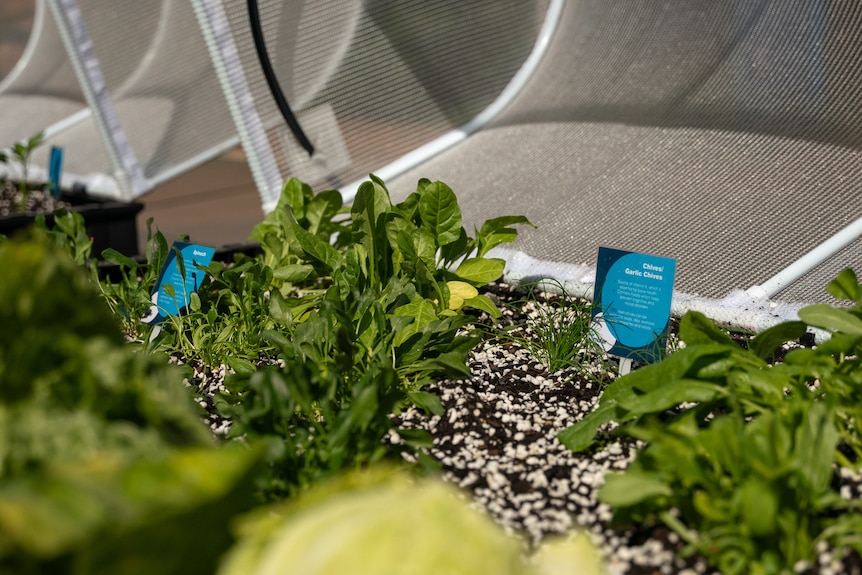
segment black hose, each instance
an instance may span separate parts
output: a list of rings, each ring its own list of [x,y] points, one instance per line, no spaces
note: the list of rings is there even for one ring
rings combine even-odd
[[[312,156],[315,150],[313,145],[303,130],[288,103],[280,87],[267,52],[259,13],[257,0],[247,0],[248,11],[253,38],[261,67],[272,95],[283,117],[299,143]]]

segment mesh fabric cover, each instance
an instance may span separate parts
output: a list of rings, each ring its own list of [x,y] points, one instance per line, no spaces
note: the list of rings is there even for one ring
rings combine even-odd
[[[384,165],[473,118],[497,97],[530,53],[547,9],[547,0],[535,2],[501,2],[497,0],[416,2],[337,0],[326,2],[261,0],[260,8],[267,45],[282,90],[311,140],[327,158],[329,167],[318,172],[303,170],[308,155],[298,147],[278,111],[262,75],[253,43],[244,2],[223,2],[258,112],[266,127],[283,177],[297,176],[313,185],[344,183],[367,176],[370,171]],[[331,144],[336,139],[343,147]]]
[[[525,91],[491,127],[389,184],[397,198],[409,193],[420,176],[445,181],[457,192],[467,219],[473,222],[501,214],[526,214],[539,228],[523,231],[515,247],[539,259],[594,265],[599,245],[677,258],[677,290],[712,298],[763,282],[860,215],[862,120],[862,5],[855,1],[679,0],[659,3],[648,1],[575,0],[567,2],[562,21],[546,57]],[[793,301],[827,301],[824,286],[844,266],[862,270],[862,240],[858,240],[800,282],[780,293],[778,299]]]
[[[111,28],[114,33],[93,45],[103,71],[115,67],[133,71],[125,83],[112,94],[116,107],[126,102],[130,109],[124,116],[119,109],[120,121],[147,179],[156,182],[163,181],[188,164],[196,165],[214,156],[236,142],[235,129],[232,123],[191,4],[187,1],[167,0],[144,2],[128,0],[120,3],[112,2],[110,11],[103,7],[85,11],[88,27],[92,29]],[[121,11],[125,17],[152,27],[149,34],[139,34],[131,41],[128,30],[111,25],[109,16],[116,11]]]

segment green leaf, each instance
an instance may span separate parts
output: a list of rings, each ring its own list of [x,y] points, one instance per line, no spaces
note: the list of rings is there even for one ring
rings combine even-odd
[[[397,316],[405,316],[414,318],[414,324],[424,327],[437,319],[433,303],[423,298],[418,298],[413,301],[397,308],[393,314]]]
[[[227,366],[231,369],[238,375],[244,375],[249,376],[257,371],[257,367],[248,360],[236,357],[229,356],[225,358]]]
[[[505,270],[505,260],[494,258],[471,258],[463,261],[456,270],[455,273],[458,277],[476,286],[483,286],[500,278]]]
[[[412,222],[417,217],[419,202],[422,194],[418,192],[413,192],[402,202],[396,205],[397,211],[407,220]],[[424,180],[420,180],[420,185],[423,181]],[[426,179],[424,181],[430,183]]]
[[[429,449],[433,447],[433,436],[423,429],[410,429],[400,428],[396,430],[401,439],[408,445],[414,448],[422,448]]]
[[[407,393],[408,398],[413,404],[422,409],[428,414],[442,416],[445,411],[439,396],[428,392],[418,391],[412,391]]]
[[[645,394],[631,396],[620,402],[620,406],[633,415],[643,415],[649,413],[659,413],[687,402],[709,402],[714,400],[722,394],[722,388],[716,385],[695,380],[681,379],[668,381],[664,385]]]
[[[395,347],[399,346],[415,334],[423,329],[437,319],[435,308],[433,303],[423,298],[419,298],[411,302],[396,309],[394,315],[402,317],[410,317],[414,320],[408,325],[402,329],[397,331],[394,341]]]
[[[436,267],[435,257],[436,249],[435,239],[424,229],[413,230],[412,237],[413,245],[415,250],[415,254],[423,261],[428,268],[433,269]]]
[[[862,336],[862,318],[861,318],[849,311],[833,307],[827,304],[815,304],[801,309],[798,312],[800,319],[810,325],[835,332],[839,332],[854,336]]]
[[[169,248],[166,240],[164,236],[159,230],[155,233],[150,235],[146,248],[146,255],[147,263],[156,268],[160,269],[167,257]],[[148,221],[148,234],[150,231],[151,217]]]
[[[297,224],[293,224],[289,229],[301,247],[305,255],[309,258],[313,260],[312,265],[324,275],[331,274],[333,270],[341,265],[343,260],[342,256],[333,246],[308,232]]]
[[[133,269],[138,269],[138,263],[114,249],[115,248],[106,248],[101,255],[102,259],[112,264]]]
[[[723,331],[718,328],[713,321],[700,312],[694,311],[688,311],[680,321],[679,336],[686,344],[691,345],[707,343],[716,343],[733,346],[736,345],[730,337]]]
[[[833,333],[829,339],[818,345],[816,350],[804,349],[796,349],[789,351],[784,361],[788,361],[787,357],[796,356],[800,357],[795,359],[809,358],[809,355],[804,352],[811,352],[810,356],[814,358],[809,362],[813,369],[814,365],[826,366],[830,370],[834,368],[833,360],[830,356],[851,355],[857,355],[858,351],[862,351],[862,339],[858,336],[841,333]],[[805,365],[805,361],[795,363]]]
[[[201,310],[201,301],[199,296],[197,292],[193,291],[189,294],[189,306],[190,310],[196,312]]]
[[[371,181],[367,181],[362,183],[359,188],[352,204],[351,210],[354,220],[363,219],[371,226],[376,226],[379,216],[390,211],[392,206],[388,190],[382,180],[372,174],[370,177]]]
[[[308,231],[313,234],[317,234],[325,226],[330,223],[332,218],[338,214],[343,204],[343,199],[340,193],[336,190],[327,190],[319,193],[310,201],[306,209],[305,217],[309,223]]]
[[[687,495],[691,498],[691,504],[699,515],[709,521],[721,523],[726,523],[731,519],[727,508],[727,502],[716,498],[701,489],[698,489]]]
[[[440,374],[451,377],[469,377],[471,374],[469,367],[465,364],[465,355],[459,351],[453,351],[441,354],[437,356],[415,362],[411,366],[414,373],[422,371],[430,373]]]
[[[435,239],[438,246],[444,246],[457,240],[460,236],[462,224],[461,212],[454,192],[446,185],[441,182],[435,182],[424,188],[419,204],[419,213],[422,220],[422,227],[430,232]]]
[[[760,370],[733,371],[727,374],[727,382],[739,393],[759,399],[759,403],[778,406],[785,398],[784,389],[790,387],[790,381],[786,374],[774,369]]]
[[[749,477],[739,488],[738,495],[742,518],[751,531],[752,535],[759,537],[771,536],[777,527],[776,522],[778,510],[778,502],[774,493],[769,484],[761,479],[754,477]]]
[[[181,251],[176,246],[172,246],[172,251],[174,252],[177,265],[179,273],[184,282],[187,278],[184,257]],[[182,285],[184,292],[185,290],[185,282]]]
[[[272,290],[270,295],[269,312],[273,319],[278,323],[282,325],[290,325],[293,321],[293,314],[289,304],[287,301],[278,290]]]
[[[599,500],[614,507],[629,507],[640,503],[646,500],[658,497],[669,497],[672,493],[670,488],[665,482],[652,475],[632,470],[621,474],[617,473],[608,474],[605,479],[605,483],[598,492]]]
[[[173,285],[168,283],[164,283],[162,288],[166,294],[167,295],[172,299],[176,300],[176,291]]]
[[[444,267],[448,267],[458,260],[467,256],[474,250],[476,242],[468,236],[466,230],[461,228],[459,238],[455,241],[441,247],[439,251]]]
[[[393,268],[396,264],[387,233],[387,221],[395,217],[388,191],[381,180],[372,175],[371,181],[361,184],[354,199],[351,209],[352,222],[351,226],[354,242],[354,249],[360,246],[365,249],[365,256],[359,262],[366,280],[372,285],[385,283],[392,274]]]
[[[39,132],[28,139],[25,146],[31,150],[41,145],[44,139],[44,132]]]
[[[476,235],[479,246],[478,257],[482,257],[491,249],[499,244],[511,242],[515,240],[517,236],[517,230],[507,227],[516,224],[524,224],[535,227],[525,216],[503,216],[487,220],[483,225]]]
[[[749,344],[749,350],[763,360],[768,360],[775,352],[778,348],[786,342],[797,340],[806,333],[807,327],[804,322],[782,322],[758,334]]]
[[[353,424],[360,430],[366,430],[377,413],[379,408],[378,397],[378,390],[376,384],[362,386],[356,386],[353,391],[354,393],[353,400],[350,406],[350,414]]]
[[[558,434],[559,441],[570,450],[574,452],[580,452],[590,447],[597,434],[598,428],[614,419],[617,412],[617,406],[614,402],[610,404],[600,405],[597,409],[590,413],[580,421],[565,429]]]
[[[848,300],[856,302],[858,304],[862,304],[862,286],[860,286],[856,273],[850,268],[846,268],[840,272],[838,276],[827,285],[827,292],[838,300]]]
[[[728,356],[728,350],[724,345],[714,344],[706,344],[684,348],[670,355],[659,363],[647,365],[609,384],[602,395],[601,402],[622,402],[642,393],[646,393],[664,386],[669,382],[692,377],[704,368]]]
[[[306,197],[311,195],[311,188],[296,178],[291,178],[284,184],[279,204],[282,204],[282,209],[285,205],[290,207],[293,212],[295,218],[299,219],[305,216],[305,211]]]
[[[796,451],[793,463],[801,474],[806,478],[812,488],[819,491],[827,489],[833,474],[832,468],[834,453],[840,438],[836,423],[836,410],[832,407],[823,402],[815,402],[809,407],[801,424],[795,430]]]
[[[400,218],[396,218],[387,223],[387,235],[390,239],[391,245],[398,247],[407,263],[415,265],[417,258],[428,270],[437,268],[436,257],[436,245],[435,240],[427,230],[415,228],[412,224]]]
[[[292,283],[301,282],[309,278],[314,273],[314,267],[307,264],[290,264],[279,267],[273,270],[273,278]]]
[[[487,313],[493,318],[498,318],[502,314],[493,301],[487,296],[482,293],[471,298],[469,298],[464,301],[464,306],[474,308]]]

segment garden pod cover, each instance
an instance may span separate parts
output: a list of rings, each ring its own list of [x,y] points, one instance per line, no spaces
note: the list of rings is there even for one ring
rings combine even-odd
[[[377,575],[555,575],[562,572],[589,575],[602,573],[597,557],[591,545],[582,536],[575,542],[558,543],[539,553],[532,565],[521,558],[521,542],[508,535],[487,516],[470,507],[454,487],[435,479],[416,481],[402,474],[375,470],[348,476],[316,488],[302,496],[298,502],[276,511],[265,509],[242,524],[239,543],[230,553],[218,575],[347,575],[355,573],[373,573]]]
[[[0,98],[9,121],[0,123],[0,146],[43,130],[46,143],[32,155],[33,176],[47,174],[51,146],[64,148],[62,188],[69,189],[83,183],[92,194],[128,200],[147,192],[154,186],[236,145],[236,136],[191,7],[187,2],[116,0],[40,0],[35,3],[34,26],[25,54],[9,77],[0,82]]]
[[[538,261],[584,267],[569,276],[549,265],[538,275],[532,270],[514,270],[514,275],[533,281],[550,271],[557,278],[590,283],[600,245],[677,259],[676,287],[680,294],[720,302],[733,292],[764,284],[799,258],[854,222],[859,236],[862,169],[862,6],[857,0],[837,0],[825,3],[800,0],[675,0],[668,2],[633,2],[618,0],[569,0],[538,67],[517,97],[481,131],[396,177],[384,175],[395,202],[410,194],[419,178],[445,181],[458,195],[466,226],[500,214],[525,214],[537,227],[520,233],[514,248]],[[824,288],[844,266],[862,270],[862,240],[857,239],[802,279],[777,295],[777,301],[833,303]],[[750,300],[727,302],[735,313],[753,305]]]
[[[465,124],[491,104],[512,79],[532,51],[551,1],[501,2],[497,0],[418,2],[336,0],[328,2],[263,0],[259,1],[263,35],[276,77],[291,108],[315,149],[313,157],[303,150],[281,116],[261,70],[248,21],[245,2],[193,0],[266,212],[275,207],[283,181],[293,176],[318,189],[341,186],[358,179]]]

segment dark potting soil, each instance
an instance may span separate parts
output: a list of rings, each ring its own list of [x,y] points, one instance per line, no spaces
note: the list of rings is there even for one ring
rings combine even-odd
[[[6,216],[19,213],[51,213],[57,209],[71,207],[70,203],[53,197],[50,193],[39,186],[32,187],[27,196],[26,204],[21,211],[21,194],[18,185],[8,180],[0,180],[0,216]]]

